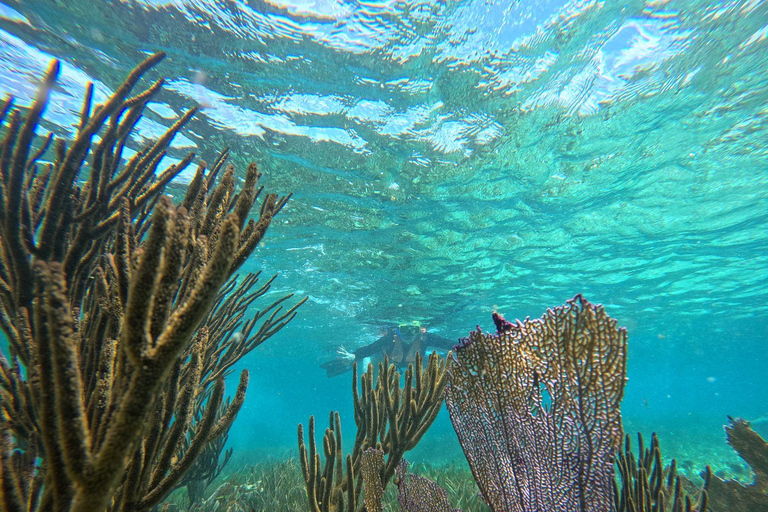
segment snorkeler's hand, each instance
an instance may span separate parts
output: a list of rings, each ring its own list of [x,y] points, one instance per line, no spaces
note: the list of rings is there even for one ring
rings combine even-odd
[[[337,354],[340,359],[343,359],[349,361],[354,361],[356,356],[352,353],[348,351],[342,346],[340,346],[337,350]]]

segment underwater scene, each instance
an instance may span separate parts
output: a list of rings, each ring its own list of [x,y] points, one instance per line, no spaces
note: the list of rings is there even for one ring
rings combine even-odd
[[[768,3],[760,0],[379,0],[1,0],[0,16],[0,512],[219,511],[768,512],[768,49]]]

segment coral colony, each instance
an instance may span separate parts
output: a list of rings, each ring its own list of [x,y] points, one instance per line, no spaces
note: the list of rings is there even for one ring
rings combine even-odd
[[[144,109],[163,84],[160,80],[135,96],[129,96],[140,78],[164,57],[157,53],[140,64],[104,105],[91,108],[92,86],[87,90],[76,139],[69,144],[56,140],[51,164],[39,162],[53,139],[36,139],[35,133],[60,67],[54,62],[25,120],[9,98],[1,108],[4,133],[0,155],[0,215],[2,251],[0,262],[0,321],[9,342],[8,356],[0,358],[0,483],[3,511],[142,511],[152,509],[178,486],[201,452],[227,432],[242,405],[249,378],[245,370],[233,400],[224,405],[224,375],[234,363],[293,319],[297,305],[281,312],[282,299],[268,306],[259,317],[243,321],[245,306],[268,290],[252,274],[238,280],[234,274],[251,254],[288,198],[268,193],[263,200],[258,221],[247,217],[260,193],[256,165],[249,166],[242,189],[235,191],[234,169],[230,164],[214,183],[228,156],[224,152],[208,173],[202,162],[180,205],[162,195],[165,186],[193,160],[194,153],[162,172],[155,172],[174,135],[189,121],[195,109],[182,116],[161,138],[122,164],[122,150]]]
[[[162,80],[131,96],[140,78],[164,58],[157,53],[138,65],[105,104],[92,107],[93,87],[88,86],[75,139],[70,142],[36,135],[60,67],[51,65],[34,104],[24,114],[9,97],[0,107],[0,325],[9,345],[0,354],[0,509],[10,512],[135,512],[178,509],[177,501],[167,499],[174,490],[187,488],[187,510],[269,510],[268,495],[280,501],[298,487],[305,489],[285,510],[320,512],[383,511],[388,484],[395,482],[400,509],[409,512],[450,512],[460,485],[453,483],[450,493],[423,476],[407,473],[404,457],[423,437],[445,402],[486,509],[496,512],[704,512],[768,510],[768,444],[742,420],[730,420],[727,440],[754,469],[756,480],[750,487],[703,472],[703,489],[678,474],[675,462],[664,468],[656,435],[647,448],[641,435],[636,458],[622,429],[620,409],[626,378],[627,332],[600,307],[578,295],[538,319],[512,323],[494,312],[495,334],[473,331],[447,356],[418,357],[402,374],[387,360],[352,376],[355,431],[352,451],[344,456],[339,413],[332,412],[318,449],[314,417],[298,429],[299,456],[295,480],[286,479],[287,465],[271,468],[271,488],[261,478],[222,484],[206,498],[204,490],[220,473],[232,452],[222,453],[228,431],[243,403],[249,375],[244,370],[233,399],[224,401],[224,377],[241,358],[290,322],[303,300],[283,310],[288,294],[247,317],[248,307],[268,291],[273,280],[260,284],[258,274],[237,275],[289,198],[266,193],[255,219],[249,216],[261,193],[258,167],[251,163],[239,190],[225,150],[210,168],[201,161],[182,199],[175,204],[163,193],[167,184],[195,159],[193,152],[165,170],[158,169],[172,140],[196,112],[191,108],[158,139],[125,161],[122,153],[145,108],[162,86]]]
[[[577,511],[609,511],[612,504],[613,455],[620,445],[622,438],[620,407],[626,376],[626,330],[618,328],[601,306],[594,306],[578,295],[564,306],[549,310],[541,319],[511,324],[495,313],[496,335],[474,330],[457,350],[455,363],[451,366],[446,394],[446,403],[459,439],[485,500],[493,510],[516,511],[544,510]]]

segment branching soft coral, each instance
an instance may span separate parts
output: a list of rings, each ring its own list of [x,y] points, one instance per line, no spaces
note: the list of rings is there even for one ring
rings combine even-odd
[[[158,53],[141,62],[105,104],[92,108],[93,86],[87,88],[76,138],[69,144],[35,135],[60,66],[53,63],[25,120],[9,98],[0,109],[4,137],[0,148],[0,327],[9,339],[8,355],[0,354],[0,502],[4,511],[144,511],[158,504],[176,485],[208,444],[226,433],[243,403],[249,375],[244,371],[232,402],[222,408],[225,375],[238,359],[292,320],[297,304],[282,312],[283,298],[271,304],[252,320],[243,321],[246,307],[269,289],[270,282],[257,287],[255,275],[236,282],[234,273],[253,251],[288,198],[269,194],[263,200],[258,220],[247,219],[261,189],[257,188],[259,173],[254,163],[248,169],[242,189],[235,191],[234,166],[225,166],[226,151],[208,172],[202,163],[179,205],[162,195],[165,186],[193,161],[194,153],[162,172],[156,172],[174,136],[194,115],[191,108],[160,138],[123,163],[123,151],[147,104],[161,88],[162,80],[134,96],[130,94],[143,75],[164,57]],[[40,161],[52,143],[56,149],[50,163]],[[222,298],[222,291],[234,292],[234,300]]]

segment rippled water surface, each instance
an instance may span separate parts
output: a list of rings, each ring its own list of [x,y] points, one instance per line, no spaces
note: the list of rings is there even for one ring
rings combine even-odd
[[[294,194],[252,266],[279,273],[277,292],[296,291],[311,298],[292,325],[249,357],[245,365],[257,370],[248,401],[230,437],[244,446],[293,447],[295,424],[313,413],[348,407],[348,378],[328,380],[317,367],[339,343],[351,348],[373,340],[385,322],[419,320],[443,336],[457,338],[478,324],[488,328],[494,307],[512,317],[536,316],[578,293],[604,305],[630,332],[630,380],[624,407],[628,428],[665,432],[676,455],[695,457],[707,451],[699,438],[719,447],[726,413],[768,424],[768,174],[768,3],[760,1],[520,1],[468,0],[420,2],[147,0],[143,1],[22,0],[0,4],[0,89],[28,105],[38,78],[52,57],[66,63],[47,115],[50,129],[72,131],[85,81],[94,80],[102,99],[146,53],[164,50],[169,56],[154,73],[168,78],[165,89],[142,122],[135,149],[195,104],[203,107],[188,129],[174,141],[176,159],[193,149],[205,160],[230,146],[240,170],[251,160],[259,162],[267,190]],[[425,444],[454,443],[443,418]]]

